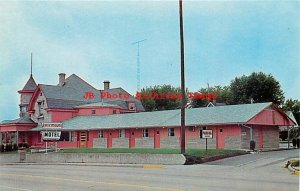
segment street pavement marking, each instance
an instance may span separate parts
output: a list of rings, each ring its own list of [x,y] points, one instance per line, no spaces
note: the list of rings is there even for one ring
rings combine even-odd
[[[150,169],[160,169],[164,168],[164,165],[144,165],[143,168]]]
[[[0,184],[0,188],[6,188],[14,190],[18,190],[27,191],[32,191],[34,190],[20,188],[16,187],[2,186]]]
[[[90,180],[74,179],[60,178],[56,177],[44,176],[33,175],[25,174],[16,174],[4,173],[0,173],[0,176],[11,176],[16,177],[16,176],[20,177],[33,178],[47,179],[48,180],[50,179],[60,181],[68,181],[86,183],[101,184],[105,184],[117,186],[124,186],[138,188],[161,190],[172,191],[184,191],[183,189],[167,188],[165,187],[151,186],[136,184],[130,184],[113,182],[95,181]],[[22,189],[25,191],[32,191],[30,190]]]

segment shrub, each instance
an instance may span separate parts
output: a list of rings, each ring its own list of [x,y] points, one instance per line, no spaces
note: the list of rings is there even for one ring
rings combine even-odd
[[[5,149],[8,153],[8,151],[12,151],[12,144],[8,143],[7,145],[6,143],[6,149]]]
[[[15,151],[18,149],[18,145],[15,143],[11,146],[13,147],[12,150]]]
[[[281,131],[279,135],[279,136],[283,142],[284,141],[288,138],[288,131]]]
[[[28,148],[29,148],[29,147],[28,143],[24,142],[20,143],[19,143],[18,147],[21,148],[21,147]]]
[[[297,161],[293,161],[291,164],[291,166],[295,167],[299,167],[299,160],[295,160]]]

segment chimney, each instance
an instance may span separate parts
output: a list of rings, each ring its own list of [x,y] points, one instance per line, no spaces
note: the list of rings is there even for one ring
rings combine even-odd
[[[109,90],[110,88],[110,82],[107,80],[106,80],[102,83],[104,83],[104,90]]]
[[[63,86],[65,82],[65,75],[67,74],[63,73],[59,73],[59,84],[57,85],[62,86]]]

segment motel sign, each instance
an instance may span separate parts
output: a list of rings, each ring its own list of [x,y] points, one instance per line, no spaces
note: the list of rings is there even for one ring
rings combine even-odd
[[[58,141],[60,139],[61,133],[60,128],[61,130],[62,124],[63,123],[42,123],[42,126],[45,130],[41,132],[42,134],[42,139],[45,141]]]

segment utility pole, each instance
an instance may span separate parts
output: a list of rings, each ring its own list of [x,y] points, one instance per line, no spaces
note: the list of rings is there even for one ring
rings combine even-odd
[[[186,98],[185,85],[185,81],[184,62],[184,44],[183,25],[183,19],[182,0],[179,0],[179,11],[180,29],[180,40],[181,58],[181,92],[182,96],[181,105],[181,138],[180,142],[181,148],[181,154],[184,154],[185,152],[185,112]]]
[[[140,43],[145,41],[148,39],[145,39],[137,41],[131,44],[133,44],[133,45],[137,44],[137,92],[141,91],[140,90]]]

